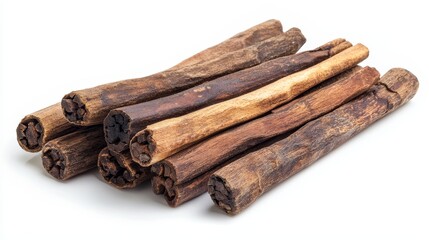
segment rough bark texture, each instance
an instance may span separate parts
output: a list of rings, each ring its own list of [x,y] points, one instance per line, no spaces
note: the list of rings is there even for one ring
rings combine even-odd
[[[192,65],[207,61],[220,56],[226,53],[242,49],[280,34],[283,32],[281,22],[273,19],[262,23],[252,27],[242,32],[237,34],[230,38],[218,44],[200,52],[181,62],[170,69],[178,69],[183,67]]]
[[[63,112],[68,120],[76,124],[86,126],[100,124],[107,115],[110,110],[120,107],[139,103],[172,94],[194,86],[204,82],[242,69],[247,68],[278,57],[296,53],[306,40],[298,28],[293,28],[284,33],[243,49],[227,53],[209,61],[173,70],[169,70],[145,77],[120,81],[82,90],[74,91],[64,96],[62,103]]]
[[[178,184],[171,177],[172,172],[168,165],[163,161],[152,165],[151,169],[154,176],[152,179],[152,187],[154,194],[163,195],[169,206],[176,207],[202,194],[207,191],[207,184],[210,177],[213,173],[222,167],[242,157],[251,152],[256,151],[286,137],[288,134],[283,135],[260,144],[244,152],[213,168],[186,182]]]
[[[208,191],[215,204],[225,211],[230,214],[237,214],[250,205],[265,192],[311,164],[366,128],[374,122],[388,114],[407,102],[414,96],[418,88],[418,82],[416,77],[405,69],[392,69],[382,77],[379,83],[362,95],[330,113],[308,123],[287,138],[265,148],[250,154],[234,162],[218,171],[210,177]]]
[[[98,153],[106,146],[106,144],[103,138],[102,126],[95,126],[76,131],[50,141],[43,147],[42,158],[43,165],[47,172],[55,178],[59,180],[66,180],[79,174],[89,170],[97,166]]]
[[[143,182],[150,179],[151,175],[150,168],[146,167],[142,167],[131,160],[131,156],[129,152],[118,153],[110,150],[106,147],[100,153],[98,159],[98,169],[100,174],[107,183],[117,188],[122,189],[126,189],[133,188],[139,185]]]
[[[62,112],[60,103],[58,103],[28,115],[23,118],[16,129],[17,137],[18,142],[22,149],[29,152],[37,152],[41,150],[43,146],[49,141],[53,139],[74,131],[79,128],[67,121]]]
[[[292,130],[319,116],[332,110],[367,90],[377,82],[379,78],[379,73],[373,68],[366,67],[361,69],[353,70],[335,77],[333,83],[309,94],[295,100],[277,109],[272,113],[221,133],[202,142],[165,159],[162,163],[169,169],[169,176],[176,184],[180,184],[190,180],[228,160],[232,157],[249,149],[267,140]]]
[[[332,57],[316,65],[296,73],[283,78],[247,94],[198,110],[183,116],[169,119],[150,125],[145,129],[136,134],[131,141],[131,153],[134,161],[143,166],[147,166],[164,159],[198,141],[224,129],[255,118],[291,100],[300,94],[323,81],[357,65],[361,61],[365,59],[369,53],[367,48],[361,44],[357,45],[347,49]]]
[[[331,50],[335,49],[340,46],[350,46],[352,45],[343,39],[339,39],[330,42],[315,50],[278,58],[216,79],[175,94],[169,96],[138,104],[120,108],[110,111],[104,122],[104,128],[105,136],[109,149],[120,152],[128,149],[131,138],[139,131],[143,129],[148,125],[165,119],[180,116],[204,107],[247,93],[272,82],[278,79],[316,64],[326,59],[331,56]],[[337,49],[334,53],[338,53]]]

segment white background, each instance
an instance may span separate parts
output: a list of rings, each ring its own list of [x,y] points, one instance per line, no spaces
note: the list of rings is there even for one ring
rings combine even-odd
[[[26,236],[35,239],[71,239],[92,237],[105,239],[196,238],[231,238],[278,237],[290,239],[429,239],[429,208],[428,105],[428,37],[427,33],[428,13],[421,1],[357,1],[349,4],[342,1],[255,1],[105,1],[10,0],[2,2],[1,63],[1,137],[0,176],[1,180],[0,239],[21,239]],[[376,67],[382,74],[392,67],[404,67],[413,72],[420,79],[420,90],[410,103],[374,125],[312,166],[266,194],[247,210],[235,217],[228,216],[214,207],[208,195],[204,195],[176,209],[169,208],[161,197],[153,195],[148,184],[131,191],[120,191],[106,185],[92,172],[61,184],[47,175],[42,168],[39,154],[30,154],[21,150],[15,140],[15,127],[24,115],[59,101],[69,91],[112,81],[143,76],[165,69],[193,54],[256,24],[272,18],[281,20],[285,30],[295,26],[301,28],[308,40],[303,50],[310,49],[334,38],[343,37],[354,43],[362,42],[371,49],[370,57],[362,64]]]

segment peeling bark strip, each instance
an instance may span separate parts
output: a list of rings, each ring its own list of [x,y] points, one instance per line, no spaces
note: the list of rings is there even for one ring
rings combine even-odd
[[[169,119],[150,125],[145,129],[136,134],[131,141],[131,153],[134,161],[143,166],[148,166],[154,163],[162,160],[200,140],[222,130],[227,128],[257,117],[291,100],[300,94],[323,81],[357,65],[361,61],[365,59],[369,53],[367,48],[363,44],[358,44],[316,65],[283,78],[247,94],[198,110],[183,116]]]
[[[78,129],[76,126],[67,121],[62,112],[60,103],[58,103],[28,115],[23,118],[16,129],[17,137],[18,142],[22,149],[29,152],[37,152],[41,150],[44,144],[49,141],[53,139],[74,131]]]
[[[362,95],[330,113],[308,123],[287,138],[265,148],[250,154],[234,162],[218,171],[211,176],[208,185],[208,191],[215,204],[229,214],[237,214],[250,205],[265,192],[311,164],[366,128],[374,122],[406,103],[415,95],[419,84],[417,78],[407,70],[398,68],[391,70],[384,75],[378,84]]]
[[[109,149],[120,152],[128,149],[131,138],[139,131],[143,129],[148,125],[165,119],[180,116],[204,107],[247,93],[281,78],[293,73],[314,65],[343,50],[344,47],[349,47],[352,45],[343,39],[336,39],[314,50],[293,55],[278,58],[263,63],[259,65],[229,74],[186,90],[173,95],[134,105],[127,106],[110,111],[104,122],[104,126],[105,138],[108,145]],[[342,49],[336,49],[340,46]]]
[[[150,179],[152,175],[149,168],[142,167],[131,160],[131,156],[129,152],[118,153],[110,150],[106,146],[100,153],[98,159],[98,169],[100,174],[107,183],[117,188],[122,189],[126,189],[133,188],[137,186],[143,182]]]
[[[74,91],[64,96],[62,103],[63,113],[69,121],[79,125],[87,126],[92,125],[101,124],[110,110],[120,107],[139,103],[161,97],[178,92],[209,80],[246,68],[254,66],[266,61],[279,57],[296,53],[306,41],[300,30],[296,28],[293,28],[284,33],[243,49],[226,53],[212,60],[174,70],[169,70],[145,77],[120,81],[82,90]]]
[[[354,69],[333,78],[333,83],[320,89],[286,104],[267,115],[230,129],[182,151],[167,158],[160,162],[165,166],[162,168],[168,168],[169,177],[177,184],[181,184],[194,178],[202,174],[227,161],[231,158],[253,147],[274,137],[290,131],[302,125],[311,120],[332,110],[348,101],[366,91],[378,81],[379,77],[378,71],[373,68],[366,67],[361,69]]]
[[[43,165],[47,172],[55,178],[59,180],[66,180],[79,174],[89,170],[97,166],[98,153],[106,146],[103,136],[102,126],[95,126],[93,127],[87,128],[76,131],[50,141],[43,147],[42,158]]]
[[[283,33],[282,26],[281,22],[277,20],[269,20],[267,21],[252,27],[242,32],[237,34],[230,38],[218,44],[200,52],[181,62],[170,69],[170,70],[192,65],[211,60],[224,54],[230,52],[242,49]]]

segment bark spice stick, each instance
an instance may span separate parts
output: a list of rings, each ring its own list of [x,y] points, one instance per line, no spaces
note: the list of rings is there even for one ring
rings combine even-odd
[[[287,138],[261,150],[252,153],[219,170],[210,177],[208,191],[215,204],[225,211],[230,214],[237,214],[250,205],[265,192],[311,164],[366,128],[374,122],[388,114],[407,102],[414,96],[418,88],[418,82],[416,77],[405,69],[392,69],[381,78],[380,83],[374,86],[371,90],[330,113],[308,123]]]
[[[103,136],[102,126],[95,126],[76,131],[50,141],[43,147],[42,159],[43,165],[47,172],[57,179],[61,180],[65,180],[91,169],[97,166],[98,153],[106,146]]]
[[[180,184],[175,184],[172,179],[168,177],[170,174],[170,170],[167,165],[163,165],[162,162],[157,163],[151,166],[151,170],[154,175],[151,181],[153,192],[158,195],[163,195],[169,206],[173,207],[177,207],[182,204],[202,194],[207,191],[207,184],[210,177],[213,173],[222,167],[242,157],[251,152],[256,151],[273,143],[279,140],[284,138],[289,134],[284,134],[284,135],[271,139],[248,150],[244,152],[239,154],[220,165],[219,165],[188,181]]]
[[[150,179],[152,175],[149,167],[142,167],[136,163],[132,161],[130,153],[126,151],[122,153],[118,153],[110,150],[108,148],[104,148],[100,153],[98,159],[98,169],[100,174],[107,183],[115,187],[122,189],[129,188],[133,188],[137,186],[143,182]]]
[[[75,130],[78,130],[76,126],[67,121],[62,112],[60,103],[58,103],[53,105],[26,116],[22,119],[18,126],[16,130],[18,143],[25,150],[31,152],[36,152],[40,151],[45,143],[53,139],[66,134]]]
[[[180,117],[169,119],[150,125],[145,129],[136,134],[131,141],[131,153],[134,161],[143,166],[147,166],[164,159],[169,156],[200,140],[224,129],[257,117],[271,110],[276,107],[289,101],[310,88],[356,65],[368,56],[368,50],[363,44],[357,44],[318,64],[309,68],[283,78],[252,92],[243,95],[196,111]]]
[[[333,83],[295,100],[277,109],[273,112],[267,115],[231,129],[214,136],[198,144],[177,153],[156,164],[158,169],[168,169],[165,171],[153,171],[156,172],[162,172],[162,176],[170,180],[175,186],[191,180],[221,164],[227,161],[231,158],[255,146],[276,136],[286,133],[319,116],[332,110],[367,90],[377,82],[379,78],[379,73],[374,68],[366,67],[361,69],[355,68],[349,71],[333,78]]]
[[[218,44],[200,52],[185,60],[176,65],[169,70],[176,69],[192,65],[213,59],[222,55],[228,52],[239,50],[278,35],[283,33],[281,21],[276,20],[269,20],[246,30]]]
[[[63,114],[60,103],[58,103],[27,116],[21,121],[17,129],[17,138],[20,146],[25,150],[31,152],[35,152],[40,151],[45,143],[50,140],[66,134],[77,129],[76,127],[67,121]],[[179,68],[210,60],[228,52],[235,51],[252,45],[275,36],[282,34],[282,24],[277,20],[268,20],[234,36],[221,43],[207,49],[183,61],[174,67],[172,68]]]
[[[173,95],[138,104],[120,108],[110,111],[104,122],[105,139],[108,145],[109,149],[120,152],[128,149],[129,142],[136,133],[148,125],[161,120],[182,115],[212,104],[219,102],[244,94],[276,80],[280,78],[318,63],[337,53],[339,47],[349,47],[352,45],[343,39],[336,39],[312,51],[304,52],[299,54],[282,57],[263,63],[254,67],[245,69],[216,79],[191,88]]]
[[[73,123],[86,126],[91,125],[101,124],[104,119],[110,110],[120,107],[134,104],[168,95],[177,92],[223,75],[247,68],[278,57],[296,53],[305,42],[305,39],[298,28],[293,28],[284,33],[243,49],[228,53],[206,62],[189,66],[174,70],[169,70],[145,77],[120,81],[102,85],[95,87],[71,92],[64,97],[62,101],[62,105],[63,111],[67,119]]]

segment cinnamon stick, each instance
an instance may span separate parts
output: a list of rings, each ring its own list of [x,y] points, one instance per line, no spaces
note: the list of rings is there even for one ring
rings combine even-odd
[[[168,177],[177,185],[188,181],[202,174],[227,161],[234,156],[245,151],[274,137],[288,132],[323,114],[332,110],[367,90],[377,82],[379,78],[379,72],[373,68],[367,67],[360,69],[356,67],[342,74],[333,78],[331,84],[309,94],[294,100],[279,108],[267,115],[230,129],[205,140],[198,144],[181,151],[161,161],[164,169],[168,169]]]
[[[181,91],[185,89],[226,74],[250,67],[275,58],[296,53],[301,46],[305,43],[305,39],[300,30],[295,27],[286,32],[253,45],[233,52],[230,52],[208,61],[178,69],[169,70],[145,77],[120,81],[106,84],[91,88],[71,92],[64,97],[62,101],[63,112],[68,120],[76,124],[86,126],[100,124],[107,115],[110,110],[120,107],[134,104],[158,98]]]
[[[131,140],[131,153],[134,161],[138,163],[142,166],[148,166],[154,163],[162,160],[200,140],[222,130],[262,115],[276,107],[289,101],[310,88],[356,65],[368,56],[368,50],[363,44],[358,44],[316,65],[283,78],[247,94],[198,110],[183,116],[169,119],[147,126],[147,128],[137,133]]]
[[[79,130],[49,141],[43,148],[42,153],[42,158],[43,166],[50,175],[59,180],[66,180],[79,174],[89,170],[97,166],[98,153],[106,146],[106,144],[103,138],[103,131],[101,126],[94,126]]]
[[[268,39],[275,36],[282,34],[282,25],[280,21],[272,19],[259,24],[248,29],[242,32],[237,34],[230,38],[218,44],[200,52],[181,62],[170,69],[178,69],[183,67],[192,65],[211,60],[224,54],[230,52],[242,49]]]
[[[154,175],[151,181],[153,192],[158,195],[163,195],[168,205],[172,207],[177,207],[190,200],[199,196],[207,191],[207,184],[210,177],[213,173],[222,167],[242,157],[251,152],[256,151],[288,136],[288,133],[275,138],[271,139],[231,158],[219,165],[214,167],[211,169],[190,180],[179,184],[171,178],[172,172],[168,165],[163,161],[157,163],[151,166],[151,170]]]
[[[229,214],[237,214],[257,200],[261,195],[281,182],[284,181],[311,164],[366,128],[374,122],[392,112],[407,102],[415,95],[419,84],[417,78],[407,70],[397,68],[389,71],[381,78],[380,83],[376,84],[371,90],[330,113],[308,123],[287,138],[267,147],[239,159],[218,171],[211,176],[208,185],[208,191],[215,204]]]
[[[121,153],[110,151],[106,146],[100,153],[98,158],[98,162],[97,166],[100,174],[107,183],[117,188],[122,189],[134,188],[145,181],[150,179],[151,175],[150,168],[146,167],[142,167],[131,160],[131,156],[129,152],[126,151]]]
[[[156,174],[151,180],[152,188],[154,193],[158,195],[163,195],[168,205],[172,207],[177,207],[190,200],[198,196],[199,196],[207,191],[207,184],[209,179],[212,174],[223,166],[222,165],[204,173],[197,177],[187,182],[181,184],[177,184],[165,173],[163,168],[161,171],[156,172]],[[161,163],[157,163],[152,166],[152,168],[156,165]],[[163,167],[157,167],[161,169]]]
[[[268,61],[259,65],[229,74],[186,90],[169,96],[138,104],[120,108],[110,111],[104,122],[105,139],[108,145],[109,149],[120,152],[128,149],[131,138],[139,131],[143,129],[148,125],[165,119],[180,116],[196,110],[243,94],[249,92],[283,77],[316,64],[326,59],[331,56],[333,50],[340,46],[351,46],[351,44],[343,39],[336,39],[312,51],[304,52],[294,55],[287,56]]]
[[[23,118],[16,129],[17,137],[18,142],[22,149],[29,152],[37,152],[41,150],[43,146],[49,141],[53,139],[61,136],[71,132],[77,130],[77,127],[69,122],[67,120],[63,115],[60,103],[57,103],[33,113],[28,115]]]

